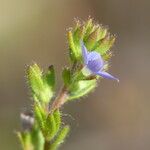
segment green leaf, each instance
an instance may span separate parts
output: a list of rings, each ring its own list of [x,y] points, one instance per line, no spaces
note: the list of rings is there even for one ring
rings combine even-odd
[[[65,86],[69,87],[68,86],[70,85],[71,81],[71,72],[69,68],[64,68],[62,74],[62,76]]]
[[[27,149],[34,150],[34,147],[32,143],[32,139],[30,138],[32,138],[30,132],[28,131],[24,131],[26,132],[17,132],[17,135],[21,143],[21,145],[23,149],[24,150],[29,150]]]
[[[94,79],[92,80],[83,80],[76,82],[78,83],[73,84],[71,88],[70,89],[69,99],[68,97],[69,100],[77,99],[87,94],[93,90],[96,86],[96,80]]]
[[[41,70],[38,66],[37,64],[34,64],[28,68],[27,72],[27,76],[29,84],[31,88],[33,97],[35,101],[43,103],[49,103],[54,93],[54,89],[55,79],[54,69],[52,65],[47,72],[43,75]]]
[[[33,64],[35,65],[30,66],[27,71],[27,76],[29,84],[31,87],[33,94],[36,98],[35,100],[40,99],[41,99],[41,90],[42,92],[44,87],[42,77],[42,73],[40,69],[37,64]]]
[[[32,131],[31,130],[31,135],[32,145],[34,146],[34,150],[43,150],[44,144],[44,139],[43,135],[39,129],[39,128],[34,127]]]
[[[68,134],[70,130],[69,126],[65,126],[65,128],[64,126],[58,134],[54,142],[51,144],[50,149],[51,150],[57,150],[59,147],[64,141]]]
[[[55,84],[55,73],[53,65],[52,65],[48,68],[48,72],[47,70],[43,75],[43,79],[44,87],[43,95],[45,96],[45,100],[47,103],[50,102],[50,101],[52,98],[54,94]]]
[[[56,134],[59,130],[61,125],[61,114],[59,110],[56,110],[54,113],[54,117],[56,125]]]
[[[56,135],[60,128],[61,124],[61,113],[58,111],[60,110],[56,110],[52,113],[47,114],[47,113],[41,105],[35,104],[34,109],[35,118],[39,127],[41,130],[43,134],[43,135],[48,141],[54,138],[55,134]]]
[[[40,130],[39,129],[39,128],[34,127],[31,131],[17,132],[17,135],[21,143],[22,147],[23,150],[43,150],[44,143],[44,139],[42,134]]]
[[[60,128],[61,122],[61,116],[59,110],[57,110],[52,113],[54,114],[49,114],[46,119],[45,125],[45,129],[44,127],[43,131],[45,135],[45,138],[49,141],[55,137],[55,136],[58,132]]]
[[[57,130],[56,125],[55,119],[53,114],[49,114],[47,117],[46,122],[46,126],[44,130],[45,130],[46,138],[46,139],[50,141],[52,138],[53,140],[53,138],[56,134],[57,131],[55,130]]]
[[[44,83],[47,84],[47,85],[50,89],[54,90],[55,86],[55,73],[53,65],[51,65],[48,69],[48,70],[43,76]]]
[[[42,130],[45,128],[45,122],[47,115],[46,117],[46,113],[43,107],[41,107],[41,104],[40,106],[37,102],[34,106],[34,115],[37,122],[39,126]]]
[[[18,138],[20,143],[22,147],[23,150],[24,148],[24,138],[23,140],[21,132],[16,132],[17,138]]]

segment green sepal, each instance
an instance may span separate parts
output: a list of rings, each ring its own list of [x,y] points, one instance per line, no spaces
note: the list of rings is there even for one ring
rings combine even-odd
[[[88,19],[85,23],[84,21],[85,32],[83,40],[85,42],[88,38],[91,33],[95,30],[95,25],[93,23],[93,19],[89,18],[91,19]]]
[[[104,39],[108,33],[108,29],[102,26],[100,26],[99,29],[99,33],[97,39],[98,40]]]
[[[93,50],[93,49],[95,45],[97,40],[98,40],[98,36],[100,32],[100,28],[98,26],[97,29],[94,30],[88,37],[85,43],[87,48],[89,51]]]
[[[64,144],[65,139],[67,136],[70,130],[70,127],[68,126],[64,126],[66,127],[63,127],[60,131],[52,144],[51,143],[50,150],[57,150],[60,146],[63,142]]]
[[[27,76],[28,82],[31,88],[33,97],[35,101],[43,103],[49,103],[54,93],[54,89],[55,79],[54,69],[53,66],[50,67],[48,71],[43,74],[41,70],[37,64],[34,64],[28,68],[27,72]]]
[[[79,59],[81,56],[81,49],[80,45],[75,43],[72,31],[69,31],[68,34],[69,50],[70,50],[70,57],[73,62],[79,60]]]
[[[74,31],[73,32],[74,43],[77,45],[80,45],[80,41],[83,40],[84,35],[85,31],[85,27],[83,25],[82,26],[80,22],[77,22],[77,24]]]
[[[69,68],[64,68],[62,74],[63,82],[64,80],[64,84],[67,88],[71,83],[71,72]]]
[[[103,55],[106,54],[109,49],[110,51],[110,49],[113,45],[115,41],[115,37],[113,36],[109,36],[97,42],[97,47],[95,47],[95,51],[99,52],[102,56]]]
[[[95,50],[95,47],[99,46],[97,45],[99,40],[102,40],[104,37],[105,39],[105,37],[107,34],[107,29],[101,26],[97,25],[96,27],[95,25],[95,30],[91,33],[90,34],[85,42],[85,44],[87,48],[89,51],[94,50]]]

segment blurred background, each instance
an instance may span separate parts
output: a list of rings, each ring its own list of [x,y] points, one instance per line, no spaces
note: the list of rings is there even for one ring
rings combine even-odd
[[[150,150],[150,90],[150,38],[150,1],[146,0],[74,0],[0,0],[0,89],[0,149],[5,150],[19,150],[20,146],[14,133],[16,130],[20,129],[19,114],[22,110],[30,107],[31,101],[29,91],[26,84],[25,73],[26,66],[31,64],[35,60],[41,67],[46,69],[50,64],[54,64],[57,72],[58,88],[62,83],[60,75],[62,67],[68,64],[66,34],[66,29],[73,25],[74,18],[87,19],[89,15],[98,22],[108,26],[111,33],[117,34],[117,41],[113,48],[115,56],[112,59],[110,72],[115,75],[120,79],[120,83],[108,80],[102,80],[98,88],[86,98],[65,105],[64,110],[66,114],[66,118],[72,126],[72,131],[66,143],[60,148],[63,150],[114,150]]]

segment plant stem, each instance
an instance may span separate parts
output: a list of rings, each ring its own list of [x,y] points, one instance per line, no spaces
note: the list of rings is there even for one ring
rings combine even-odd
[[[46,140],[45,141],[44,146],[44,150],[49,150],[50,146],[50,142]]]
[[[57,109],[59,109],[66,101],[68,97],[68,90],[66,86],[64,85],[61,89],[58,95],[52,104],[50,112],[51,113]],[[76,72],[77,62],[75,61],[72,66],[71,69],[71,73],[74,74],[75,70]]]
[[[51,112],[52,112],[57,109],[58,109],[66,102],[68,95],[68,91],[66,86],[63,86],[61,90],[60,91],[60,92],[52,104],[51,109],[50,113]]]

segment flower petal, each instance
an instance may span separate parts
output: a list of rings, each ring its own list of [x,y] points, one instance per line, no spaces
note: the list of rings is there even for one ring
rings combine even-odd
[[[88,62],[88,52],[83,42],[81,42],[82,55],[84,60],[84,61],[85,66]]]
[[[95,74],[99,75],[104,78],[116,80],[119,82],[119,79],[106,72],[103,71],[103,72],[100,71]]]
[[[88,62],[87,66],[93,73],[94,71],[94,73],[99,71],[103,69],[104,65],[104,62],[100,54],[97,52],[92,51],[92,53],[91,51],[88,55]]]
[[[101,65],[100,67],[102,67],[104,64],[104,62],[101,56],[98,52],[93,51],[89,53],[88,56],[88,61],[95,61],[96,60],[97,61],[98,60]]]
[[[102,59],[99,53],[94,51],[90,52],[89,52],[88,56],[88,60],[92,61],[96,59]]]
[[[87,66],[90,71],[91,69],[91,72],[96,73],[94,72],[99,72],[103,67],[103,65],[99,59],[97,59],[90,61],[88,59],[88,63]]]

